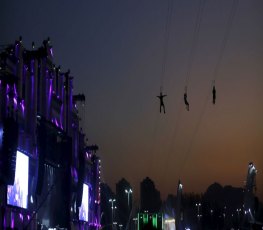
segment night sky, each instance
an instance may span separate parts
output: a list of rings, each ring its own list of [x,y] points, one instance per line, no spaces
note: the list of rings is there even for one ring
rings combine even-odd
[[[74,78],[74,94],[83,93],[87,96],[85,106],[79,106],[83,127],[90,144],[97,144],[100,149],[98,154],[102,160],[102,180],[107,183],[115,190],[115,184],[123,177],[129,181],[138,195],[139,183],[147,176],[153,179],[164,200],[169,192],[175,194],[179,177],[186,192],[204,192],[210,184],[216,181],[223,185],[242,187],[246,178],[248,162],[253,161],[258,171],[257,178],[257,194],[263,200],[263,37],[263,0],[239,0],[237,7],[232,10],[233,0],[227,0],[200,1],[194,0],[133,0],[37,1],[16,1],[0,0],[0,45],[12,43],[22,34],[24,47],[30,49],[32,40],[39,47],[43,40],[50,37],[54,52],[54,62],[66,71],[69,67]],[[159,102],[157,98],[161,85],[164,93],[168,95],[164,100],[167,114],[159,114]],[[186,111],[183,99],[186,84],[191,111]],[[212,105],[212,85],[214,78],[217,92],[216,104]]]

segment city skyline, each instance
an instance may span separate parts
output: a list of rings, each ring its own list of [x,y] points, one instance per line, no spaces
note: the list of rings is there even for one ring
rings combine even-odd
[[[147,176],[152,178],[163,199],[170,193],[175,194],[178,181],[180,178],[186,192],[204,192],[210,184],[217,182],[224,186],[242,187],[246,178],[248,162],[254,162],[257,169],[257,195],[263,201],[263,142],[262,102],[263,96],[263,2],[258,0],[248,1],[196,1],[184,2],[167,0],[167,1],[124,1],[81,2],[77,4],[56,2],[48,2],[41,4],[31,1],[25,3],[2,1],[0,23],[3,32],[0,38],[0,45],[10,44],[21,35],[25,46],[29,49],[33,40],[38,47],[46,37],[50,37],[54,53],[54,62],[65,71],[70,67],[74,80],[74,94],[83,93],[87,96],[85,107],[79,107],[83,127],[90,144],[97,144],[102,162],[102,179],[113,188],[119,179],[123,177],[127,179],[138,195],[139,182]],[[164,100],[166,114],[159,114],[159,102],[157,97],[160,93],[160,86],[167,96]],[[215,84],[217,92],[216,104],[212,105],[212,88],[216,66],[218,66]],[[186,85],[191,111],[186,111],[183,98]],[[194,38],[195,26],[199,20],[199,29]],[[238,3],[235,12],[231,11],[234,2]],[[231,14],[233,18],[232,26],[228,24]],[[221,48],[225,37],[225,48]],[[170,14],[169,24],[165,22]],[[165,36],[168,29],[169,39]],[[162,69],[165,62],[165,73]]]

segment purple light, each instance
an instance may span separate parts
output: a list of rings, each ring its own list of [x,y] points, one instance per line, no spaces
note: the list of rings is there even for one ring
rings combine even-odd
[[[14,228],[14,216],[12,211],[11,214],[11,228]]]
[[[23,99],[20,103],[22,109],[23,117],[24,115],[25,108],[24,105],[24,101]]]
[[[50,79],[49,82],[50,86],[49,84],[49,91],[48,104],[48,109],[50,109],[51,100],[52,90],[52,79]]]
[[[23,216],[20,212],[19,214],[19,217],[22,222],[23,222]]]
[[[17,105],[17,100],[14,96],[13,102],[14,100],[15,107],[16,109]]]
[[[55,123],[58,128],[59,126],[57,119],[55,117]]]
[[[63,104],[61,105],[60,114],[60,126],[62,130],[63,128]]]
[[[13,88],[14,90],[15,96],[17,96],[17,91],[15,83]]]
[[[6,226],[6,215],[4,215],[4,218],[3,223],[5,229]]]
[[[53,50],[51,46],[50,51],[52,58],[53,56]]]
[[[35,72],[34,71],[34,60],[31,60],[31,73]]]
[[[62,104],[60,114],[60,120],[62,128],[63,128],[63,123],[64,115],[63,117],[64,113],[63,115],[64,111],[64,106],[62,102]],[[63,103],[64,97],[64,87],[62,87],[61,90],[61,99]]]
[[[78,175],[75,167],[71,166],[71,175],[74,180],[74,182],[77,182],[78,180]]]
[[[31,85],[32,83],[31,88],[31,100],[34,100],[34,76],[32,73],[31,80]],[[32,109],[34,105],[34,104],[32,101],[31,106]]]
[[[51,97],[52,91],[52,79],[50,79],[49,84],[50,84],[49,89],[49,97]]]

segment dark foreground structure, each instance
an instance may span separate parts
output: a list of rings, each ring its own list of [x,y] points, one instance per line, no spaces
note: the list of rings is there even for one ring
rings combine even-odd
[[[45,229],[49,228],[70,229],[98,229],[100,225],[100,160],[96,154],[98,146],[87,146],[85,139],[85,134],[81,131],[77,106],[78,102],[85,101],[85,95],[73,95],[73,78],[69,71],[63,72],[53,64],[53,51],[49,39],[45,40],[42,46],[36,49],[32,43],[32,50],[25,49],[21,38],[13,44],[3,47],[0,53],[0,207],[0,229]]]

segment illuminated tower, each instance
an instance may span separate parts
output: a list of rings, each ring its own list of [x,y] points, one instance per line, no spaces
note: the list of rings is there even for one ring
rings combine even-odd
[[[176,230],[180,230],[184,228],[182,228],[183,215],[181,207],[182,195],[183,190],[183,186],[180,181],[179,179],[177,190],[177,194],[176,209]]]
[[[248,166],[247,178],[245,188],[244,207],[245,212],[249,217],[250,221],[251,219],[253,223],[254,222],[255,210],[255,197],[254,192],[256,188],[256,175],[257,171],[253,163],[251,161]]]

